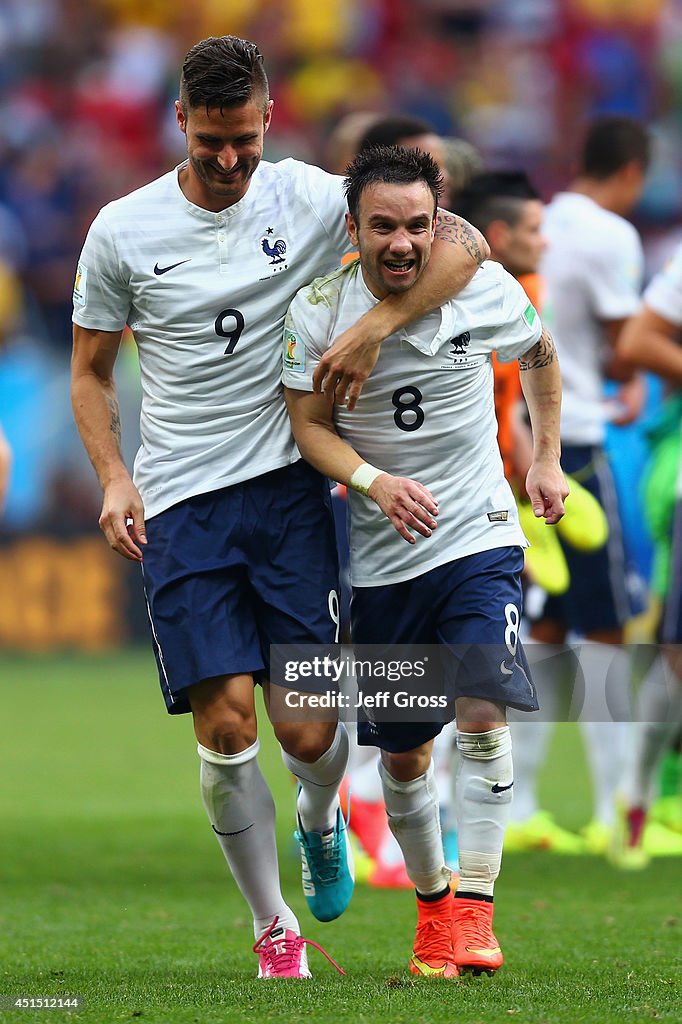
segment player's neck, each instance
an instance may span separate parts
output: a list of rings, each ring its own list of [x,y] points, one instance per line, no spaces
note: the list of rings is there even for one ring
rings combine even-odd
[[[629,213],[629,205],[624,202],[618,184],[608,179],[600,180],[584,176],[576,179],[570,186],[568,191],[584,195],[589,198],[599,206],[604,209],[624,217]]]
[[[248,184],[241,194],[233,196],[224,196],[212,192],[196,174],[189,163],[178,171],[178,184],[186,199],[195,206],[213,213],[219,213],[233,206],[243,198],[248,188]]]

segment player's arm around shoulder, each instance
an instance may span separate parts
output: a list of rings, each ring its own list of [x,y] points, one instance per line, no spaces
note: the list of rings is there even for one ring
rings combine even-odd
[[[361,317],[356,323],[339,335],[321,359],[313,379],[315,390],[324,392],[328,398],[354,409],[365,382],[373,370],[379,355],[381,343],[397,331],[421,318],[448,301],[468,284],[490,251],[486,240],[478,230],[455,214],[439,209],[430,261],[414,286],[402,294],[389,294]]]
[[[122,332],[97,330],[74,324],[71,382],[71,394],[74,416],[80,435],[103,490],[103,504],[99,524],[112,548],[129,560],[142,561],[141,546],[146,543],[143,503],[126,467],[121,452],[121,422],[113,374],[115,361],[120,345]]]
[[[526,489],[536,517],[545,519],[546,523],[553,524],[561,519],[565,512],[564,501],[568,495],[569,489],[560,464],[560,436],[561,380],[555,345],[549,331],[543,326],[539,340],[519,359],[522,390],[529,410],[533,440],[533,460],[526,479]]]

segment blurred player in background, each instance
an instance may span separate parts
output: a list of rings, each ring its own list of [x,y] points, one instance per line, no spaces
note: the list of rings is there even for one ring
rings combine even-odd
[[[162,690],[170,713],[192,712],[199,747],[202,797],[213,829],[253,917],[260,977],[310,977],[298,921],[280,892],[273,800],[259,766],[253,682],[267,677],[270,643],[333,642],[337,628],[336,559],[327,482],[301,460],[294,444],[281,392],[280,340],[285,311],[296,289],[337,264],[348,247],[342,179],[296,161],[260,162],[273,107],[261,56],[255,44],[227,35],[198,42],[185,57],[175,117],[187,142],[188,160],[159,179],[104,208],[90,228],[79,263],[74,292],[73,406],[78,427],[105,494],[100,523],[113,550],[141,563]],[[299,780],[297,818],[308,905],[317,918],[330,921],[347,906],[354,882],[337,792],[347,762],[348,740],[344,726],[326,722],[275,725],[285,764]],[[440,222],[439,258],[419,294],[389,298],[337,342],[318,374],[329,395],[352,406],[379,353],[381,340],[464,285],[481,259],[478,233],[452,215]],[[140,447],[132,481],[120,453],[120,421],[112,373],[125,323],[135,332],[143,386]]]
[[[442,194],[439,201],[442,208],[452,211],[452,192],[445,147],[443,140],[435,131],[428,121],[409,115],[389,115],[374,121],[368,128],[360,140],[358,148],[358,152],[380,145],[388,146],[399,145],[411,149],[418,148],[432,156],[439,168],[443,178]],[[450,151],[450,160],[454,159]]]
[[[335,174],[344,174],[347,166],[357,153],[360,142],[371,126],[382,118],[381,113],[370,111],[353,111],[340,118],[326,139],[324,165],[326,169]]]
[[[659,473],[649,502],[650,524],[663,556],[658,558],[659,577],[656,582],[665,597],[659,629],[660,653],[643,679],[637,695],[635,737],[632,761],[622,792],[621,816],[613,834],[611,856],[617,865],[627,868],[642,868],[649,861],[645,841],[645,823],[653,791],[656,772],[665,751],[682,726],[682,524],[682,462],[680,458],[680,432],[682,428],[682,246],[667,266],[653,278],[645,291],[642,308],[625,326],[618,344],[619,355],[635,369],[648,370],[662,377],[669,388],[667,403],[671,428],[659,447],[660,454],[667,457],[662,445],[677,455],[675,461],[666,458],[666,481]],[[658,840],[666,839],[669,852],[682,853],[682,839],[671,835]]]
[[[284,382],[296,440],[303,455],[321,472],[349,486],[351,506],[352,635],[354,644],[442,643],[451,650],[460,760],[457,783],[460,883],[453,902],[444,861],[431,755],[433,741],[444,722],[358,722],[359,739],[381,747],[381,777],[388,818],[417,892],[418,922],[410,968],[416,975],[454,977],[460,969],[494,972],[504,960],[492,928],[494,883],[498,875],[513,783],[510,733],[505,718],[507,705],[530,710],[538,707],[518,640],[524,539],[497,447],[490,352],[497,349],[503,359],[520,359],[535,441],[534,460],[526,480],[536,513],[555,523],[561,517],[567,488],[558,462],[560,379],[552,342],[520,286],[496,264],[488,261],[457,299],[387,342],[353,415],[312,392],[315,368],[337,330],[386,296],[410,290],[428,263],[441,178],[436,163],[424,152],[377,146],[361,152],[349,169],[347,181],[348,231],[361,259],[302,290],[291,305],[285,327]],[[467,659],[459,664],[455,650],[460,643],[468,645]],[[432,491],[402,473],[427,481]]]
[[[615,116],[598,119],[589,126],[580,157],[580,172],[567,190],[556,195],[546,209],[544,229],[548,244],[541,266],[547,291],[542,314],[554,337],[562,369],[563,395],[561,426],[563,468],[598,499],[609,517],[609,543],[594,553],[582,553],[567,545],[563,548],[571,579],[565,594],[548,596],[531,629],[533,640],[561,646],[570,634],[587,639],[580,652],[580,666],[585,686],[585,702],[580,714],[594,786],[593,820],[584,828],[588,849],[604,853],[614,818],[614,794],[621,778],[629,715],[630,663],[622,645],[624,624],[632,612],[627,589],[625,558],[614,482],[603,445],[609,412],[603,396],[606,377],[623,381],[615,403],[618,410],[612,422],[628,423],[638,415],[643,396],[640,382],[618,359],[614,347],[623,324],[638,308],[643,262],[641,242],[635,228],[625,219],[640,198],[649,161],[650,143],[646,128],[631,118]],[[556,694],[557,658],[550,658],[538,665],[536,680],[542,696]],[[543,703],[544,718],[555,720],[558,712]],[[566,672],[576,673],[573,659],[566,651]],[[552,677],[543,685],[544,672]]]
[[[467,211],[472,223],[483,233],[490,247],[490,258],[498,262],[519,281],[536,308],[541,308],[541,290],[538,277],[538,268],[546,243],[542,232],[543,202],[524,171],[494,171],[477,174],[458,195],[457,210]],[[523,486],[532,458],[532,439],[523,415],[522,396],[518,366],[515,362],[501,363],[494,356],[496,414],[499,426],[498,439],[507,477],[518,488]]]

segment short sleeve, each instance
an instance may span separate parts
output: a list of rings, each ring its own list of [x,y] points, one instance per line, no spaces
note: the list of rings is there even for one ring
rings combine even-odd
[[[345,216],[348,208],[343,187],[344,177],[330,174],[315,166],[302,163],[303,175],[303,183],[311,209],[318,218],[329,238],[332,245],[339,253],[339,259],[344,255],[354,250],[346,229]]]
[[[676,326],[682,326],[682,245],[676,251],[671,259],[659,273],[654,276],[644,293],[644,303],[660,316]]]
[[[327,346],[328,330],[326,324],[322,322],[319,307],[311,304],[307,297],[310,291],[309,287],[301,290],[293,300],[286,314],[283,338],[283,362],[282,381],[285,386],[295,390],[313,392],[312,378],[322,355]]]
[[[89,230],[78,262],[73,293],[73,322],[81,326],[97,330],[110,331],[120,331],[126,325],[131,305],[131,295],[128,283],[122,279],[114,241],[101,211]]]
[[[635,229],[627,221],[610,231],[608,252],[595,253],[595,259],[589,261],[589,269],[586,278],[590,292],[594,315],[602,321],[624,320],[639,309],[643,270],[643,252],[640,239]]]
[[[500,314],[493,319],[496,326],[490,338],[490,350],[496,352],[499,361],[504,363],[513,361],[523,355],[538,342],[542,333],[542,325],[540,317],[521,285],[507,272],[499,266],[499,285],[501,294],[499,304]]]

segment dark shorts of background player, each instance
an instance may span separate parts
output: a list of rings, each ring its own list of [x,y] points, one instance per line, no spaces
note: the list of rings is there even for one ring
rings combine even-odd
[[[672,533],[670,557],[670,578],[659,629],[659,638],[662,643],[671,644],[682,644],[682,499],[678,498],[675,506]]]
[[[338,630],[338,566],[328,481],[302,460],[237,485],[187,499],[147,521],[148,543],[144,551],[143,576],[159,678],[167,709],[172,715],[191,711],[185,689],[206,678],[249,672],[259,681],[268,675],[270,644],[333,644]]]
[[[568,630],[582,635],[622,627],[632,614],[632,607],[626,584],[627,575],[626,562],[616,488],[606,454],[600,447],[563,445],[561,462],[564,472],[575,477],[579,483],[595,496],[604,509],[609,525],[609,535],[606,545],[593,553],[586,553],[562,542],[562,547],[570,574],[569,588],[564,594],[547,597],[538,619],[561,623]]]
[[[443,645],[445,682],[452,697],[470,696],[496,702],[524,711],[538,710],[538,704],[526,657],[518,638],[518,630],[522,609],[521,574],[524,562],[523,550],[517,546],[492,549],[449,562],[413,579],[387,586],[354,588],[351,609],[353,640],[356,644],[388,644]],[[447,721],[358,721],[358,742],[396,753],[412,750],[438,735]]]

